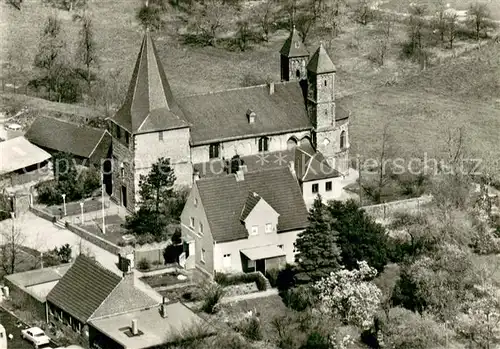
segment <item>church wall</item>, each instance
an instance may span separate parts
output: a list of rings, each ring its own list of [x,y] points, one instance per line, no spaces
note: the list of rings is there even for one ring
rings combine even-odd
[[[113,160],[113,165],[112,167],[113,173],[112,177],[113,189],[112,197],[119,203],[123,203],[122,192],[122,186],[126,186],[127,198],[127,209],[133,210],[135,205],[134,198],[134,183],[133,160],[133,142],[130,142],[129,147],[115,138],[113,138],[112,148]],[[123,172],[121,166],[123,163]]]
[[[221,143],[220,156],[222,158],[229,159],[236,155],[245,156],[258,154],[258,143],[260,136],[255,138],[241,139],[240,140],[224,142]],[[306,136],[310,136],[310,131],[301,131],[299,132],[295,132],[278,135],[269,136],[269,151],[271,152],[287,150],[287,141],[293,136],[299,140]],[[202,146],[195,146],[191,148],[192,163],[209,162],[209,145],[204,145]]]

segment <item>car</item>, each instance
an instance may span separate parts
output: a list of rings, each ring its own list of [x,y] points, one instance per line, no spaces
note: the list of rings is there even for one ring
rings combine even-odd
[[[29,341],[35,345],[35,347],[45,345],[50,343],[51,339],[45,334],[43,330],[38,327],[34,327],[22,330],[21,329],[22,338]]]

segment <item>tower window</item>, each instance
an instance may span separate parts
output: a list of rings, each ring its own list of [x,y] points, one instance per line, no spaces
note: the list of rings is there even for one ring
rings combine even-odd
[[[125,139],[126,145],[129,145],[129,140],[130,142],[129,138],[130,136],[128,132],[125,132]]]
[[[300,78],[301,75],[300,70],[297,69],[296,72],[296,77],[299,78]]]
[[[300,43],[297,41],[295,41],[295,48],[299,48],[300,47]]]
[[[261,137],[258,144],[259,152],[263,152],[268,151],[268,147],[269,139],[268,137]]]
[[[121,137],[121,128],[118,126],[116,126],[116,136],[119,140]]]
[[[220,143],[209,144],[209,158],[211,159],[215,158],[219,158],[220,148]]]
[[[324,80],[324,85],[326,88],[327,84],[327,80]]]
[[[340,148],[343,149],[346,147],[346,134],[345,130],[343,130],[340,135]]]

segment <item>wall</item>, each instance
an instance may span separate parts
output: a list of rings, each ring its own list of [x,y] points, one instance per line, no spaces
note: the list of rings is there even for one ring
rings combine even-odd
[[[150,264],[159,264],[163,265],[164,263],[164,258],[163,256],[164,248],[155,248],[157,249],[139,250],[135,250],[134,253],[134,262],[135,260],[137,264],[138,263],[143,259],[149,260]]]
[[[24,310],[29,310],[33,314],[35,318],[44,319],[46,318],[45,302],[41,302],[29,294],[22,288],[13,283],[5,277],[4,279],[4,283],[9,289],[10,297],[14,303]]]
[[[35,207],[31,206],[30,209],[31,212],[38,216],[51,222],[55,222],[56,221],[56,217]]]
[[[105,133],[103,137],[97,146],[93,153],[89,159],[90,164],[97,166],[100,170],[102,167],[102,161],[106,159],[110,149],[112,142],[112,138],[110,134],[109,133]]]
[[[222,272],[242,272],[243,270],[241,253],[240,250],[250,248],[269,245],[284,245],[283,248],[286,255],[286,263],[294,263],[295,259],[294,244],[298,235],[303,230],[296,230],[288,232],[268,234],[262,233],[257,236],[252,236],[251,238],[216,244],[214,251],[214,270]],[[231,269],[223,269],[223,254],[231,254]]]
[[[220,156],[222,158],[229,159],[236,155],[245,156],[258,154],[258,141],[260,137],[252,138],[223,142],[221,143]],[[270,139],[269,144],[269,152],[278,151],[283,151],[287,150],[287,142],[290,137],[294,136],[299,140],[306,136],[310,136],[310,131],[302,131],[298,132],[269,136]],[[191,148],[192,163],[201,163],[209,161],[209,145],[204,145],[202,146],[196,146]]]
[[[276,234],[276,229],[278,222],[279,215],[277,213],[268,203],[261,199],[255,206],[245,219],[245,226],[248,232],[251,233],[252,227],[256,226],[258,227],[259,235],[264,234],[272,235],[270,234]],[[270,233],[265,233],[265,228],[266,224],[271,224],[274,230]],[[250,234],[249,239],[256,237]]]
[[[80,237],[86,240],[95,245],[100,247],[113,254],[118,255],[121,248],[118,246],[111,243],[79,227],[66,222],[66,228]],[[117,261],[118,263],[118,256]]]
[[[181,215],[181,227],[183,236],[187,235],[188,236],[195,241],[195,259],[194,263],[197,268],[200,268],[213,275],[214,259],[214,243],[210,229],[210,228],[196,184],[192,188]],[[190,217],[195,217],[195,224],[194,229],[190,227]],[[205,262],[201,262],[201,252],[202,248],[205,249]],[[199,223],[201,222],[203,226],[203,235],[199,231]],[[197,200],[197,204],[195,204],[195,197]]]
[[[331,200],[340,199],[342,192],[342,177],[335,177],[337,178],[326,179],[314,181],[310,181],[302,183],[302,192],[305,204],[308,208],[313,203],[318,194],[321,195],[324,202]],[[312,184],[319,184],[319,193],[313,193],[312,191]],[[332,191],[326,191],[326,182],[332,182]]]
[[[112,197],[116,199],[119,204],[122,204],[122,184],[127,188],[127,209],[132,211],[135,207],[134,172],[133,174],[133,151],[131,143],[128,148],[125,144],[114,138],[113,137],[112,150],[112,154],[116,161],[113,165],[113,173],[112,177],[113,189]],[[124,162],[124,174],[122,178],[121,174],[121,165]]]
[[[90,325],[89,326],[89,339],[90,347],[94,349],[124,349],[124,347],[114,341],[104,334],[103,334],[99,331]]]
[[[376,205],[366,206],[362,207],[368,214],[377,219],[385,219],[389,217],[395,213],[401,211],[406,211],[418,209],[423,205],[430,203],[433,199],[432,195],[421,196],[421,197],[395,201]]]

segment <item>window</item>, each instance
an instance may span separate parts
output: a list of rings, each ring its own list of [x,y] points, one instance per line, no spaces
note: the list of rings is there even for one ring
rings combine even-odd
[[[194,217],[190,217],[190,227],[193,228],[194,228],[195,224],[195,220]]]
[[[121,137],[121,129],[117,124],[116,129],[116,136],[119,140]]]
[[[163,141],[163,131],[161,131],[158,133],[158,137],[159,141]]]
[[[301,76],[300,70],[296,70],[296,77],[298,78],[302,77]]]
[[[209,144],[209,158],[211,159],[215,158],[219,158],[220,148],[220,143]]]
[[[312,184],[312,193],[318,193],[319,189],[319,185],[317,184]]]
[[[255,262],[252,260],[248,260],[247,264],[248,268],[255,268]]]
[[[205,251],[206,253],[205,249],[201,249],[201,259],[200,257],[201,262],[205,263]]]
[[[231,254],[224,254],[223,257],[223,264],[224,268],[230,268],[232,263],[231,262]]]
[[[332,189],[332,183],[333,182],[329,181],[325,183],[325,190],[327,191],[331,191]]]
[[[197,207],[198,203],[198,199],[196,198],[194,198],[194,206]]]
[[[326,88],[327,84],[327,80],[324,80],[324,85]]]
[[[123,177],[124,177],[124,163],[121,163],[120,166],[120,176]]]
[[[130,136],[128,132],[125,132],[125,141],[128,146],[129,144],[130,139],[129,141],[129,136]]]
[[[346,134],[345,130],[343,130],[340,135],[340,148],[343,149],[346,147]]]
[[[252,226],[251,231],[251,235],[257,235],[258,233],[258,226]]]
[[[259,152],[263,152],[268,151],[268,147],[269,139],[268,137],[262,137],[259,139],[258,146]]]
[[[203,233],[203,225],[200,221],[199,226],[199,231],[202,235]]]
[[[282,244],[278,245],[277,246],[277,247],[283,250],[284,250],[284,245]]]
[[[267,233],[271,233],[273,231],[272,226],[272,225],[273,224],[270,223],[266,224],[265,228],[265,232]]]

